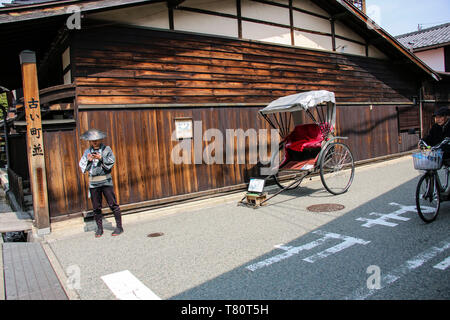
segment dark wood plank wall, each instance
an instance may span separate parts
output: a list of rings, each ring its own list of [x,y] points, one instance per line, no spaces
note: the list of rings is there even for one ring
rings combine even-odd
[[[257,43],[252,42],[175,33],[168,33],[132,28],[118,28],[87,30],[83,33],[77,34],[73,50],[78,101],[79,104],[177,103],[226,102],[267,102],[277,97],[308,90],[325,89],[335,92],[339,102],[409,101],[412,96],[417,94],[417,84],[395,64],[375,59]]]
[[[337,117],[337,132],[339,136],[342,136],[350,138],[344,142],[349,145],[356,161],[361,160],[378,157],[399,152],[398,141],[397,118],[397,114],[395,106],[374,106],[372,109],[368,106],[365,107],[343,106],[338,108]]]
[[[418,91],[414,77],[400,70],[398,65],[382,60],[245,41],[168,32],[160,32],[135,28],[111,27],[78,31],[72,43],[72,65],[77,97],[77,106],[94,105],[123,105],[121,109],[79,109],[77,135],[92,126],[108,132],[107,144],[111,145],[117,159],[117,165],[112,173],[119,203],[126,204],[203,191],[248,182],[249,177],[258,175],[256,165],[223,164],[209,165],[204,164],[176,165],[169,158],[176,141],[171,141],[175,118],[189,117],[196,121],[202,121],[203,129],[217,128],[225,135],[225,129],[269,128],[268,124],[257,114],[263,105],[278,97],[303,91],[323,89],[336,92],[337,102],[350,104],[338,107],[338,133],[349,136],[349,144],[357,160],[399,152],[395,104],[384,106],[351,106],[355,102],[408,102]],[[63,183],[74,185],[80,205],[71,207],[70,212],[87,210],[91,207],[86,195],[86,179],[81,178],[78,167],[61,182],[57,182],[63,175],[57,176],[62,169],[56,166],[48,175],[56,184],[50,184],[51,199],[62,198],[51,205],[51,215],[56,217],[68,211],[68,192],[56,190],[67,188]],[[171,108],[167,107],[127,108],[129,104],[189,104],[196,103],[221,104],[214,107]],[[87,144],[76,144],[66,133],[60,138],[72,143],[69,148],[76,145],[73,158],[78,160]],[[47,145],[59,145],[52,134],[46,134]],[[235,106],[236,103],[261,103],[261,106]],[[244,147],[248,158],[249,143],[247,139]],[[59,158],[56,151],[50,158]],[[61,155],[65,151],[60,144]]]
[[[113,180],[119,203],[127,204],[220,188],[247,182],[250,177],[260,175],[256,165],[246,161],[246,164],[238,164],[237,151],[233,156],[234,160],[232,164],[226,164],[226,129],[241,129],[245,131],[252,128],[270,128],[263,119],[257,115],[259,108],[221,107],[223,108],[197,108],[193,109],[181,108],[114,110],[79,111],[80,133],[88,128],[95,127],[108,133],[105,143],[111,146],[115,155],[117,164],[113,170]],[[222,164],[194,164],[194,141],[189,139],[191,153],[190,164],[174,164],[171,158],[172,149],[181,141],[172,141],[171,137],[174,130],[174,123],[176,118],[191,118],[195,121],[202,121],[203,132],[211,128],[216,128],[223,132],[224,139]],[[250,140],[246,138],[245,145],[240,145],[248,160]],[[80,145],[79,155],[89,144],[83,141]],[[210,142],[202,141],[201,146],[202,153]],[[237,139],[233,138],[237,148]]]
[[[77,147],[77,135],[75,130],[58,130],[56,131],[44,131],[44,137],[47,184],[50,216],[53,217],[77,212],[81,212],[86,209],[87,189],[82,186],[82,179],[78,165],[79,157]]]

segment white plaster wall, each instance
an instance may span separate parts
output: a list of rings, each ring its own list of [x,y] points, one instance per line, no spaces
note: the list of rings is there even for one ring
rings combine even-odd
[[[70,70],[64,74],[64,80],[63,78],[64,84],[70,84],[72,83],[71,76],[71,72]]]
[[[279,4],[289,5],[289,0],[272,0],[272,2],[281,3]]]
[[[336,51],[341,53],[345,53],[364,56],[366,55],[366,46],[353,42],[337,38],[336,39]],[[363,43],[365,43],[365,40],[351,29],[339,21],[335,21],[335,32],[337,36],[341,36],[350,39]]]
[[[214,16],[206,14],[192,12],[182,11],[175,11],[173,16],[174,26],[175,30],[202,33],[206,33],[216,35],[226,36],[233,37],[238,37],[238,25],[236,19],[232,19],[221,17]]]
[[[165,3],[156,3],[134,7],[119,9],[100,13],[88,14],[92,18],[134,25],[164,29],[169,29],[168,9]],[[179,10],[174,10],[174,30],[233,37],[238,38],[238,23],[235,19]],[[255,40],[286,45],[291,45],[290,29],[255,23],[242,20],[242,35],[244,39]],[[285,8],[263,4],[247,0],[242,0],[241,16],[285,25],[289,25],[289,10]],[[235,15],[237,14],[236,1],[232,0],[188,0],[182,3],[182,6]],[[332,41],[330,36],[324,36],[304,32],[294,31],[294,45],[300,47],[332,51]],[[322,32],[331,33],[331,26],[328,20],[323,19],[293,10],[294,27]],[[366,56],[365,46],[348,41],[336,39],[337,52]],[[293,6],[329,17],[329,14],[316,5],[310,0],[293,0]],[[365,42],[360,36],[340,22],[336,20],[335,29],[337,34],[357,41]],[[425,59],[439,70],[443,69],[443,58],[440,64],[432,54],[426,54]],[[374,46],[369,46],[369,57],[388,58]],[[274,1],[285,5],[289,4],[289,0],[276,0]]]
[[[61,59],[62,57],[62,68],[63,70],[67,68],[70,64],[70,47],[68,47],[62,54]],[[69,84],[72,82],[71,79],[71,71],[69,70],[64,74],[63,79],[63,83],[65,84]]]
[[[356,33],[351,29],[343,24],[342,22],[338,21],[336,21],[335,24],[335,31],[336,35],[342,36],[350,39],[358,41],[363,43],[365,42],[364,38],[363,38]]]
[[[320,14],[324,16],[330,17],[330,16],[327,12],[323,10],[315,4],[310,0],[293,0],[293,6],[299,8],[315,13]]]
[[[242,28],[243,38],[253,40],[263,41],[268,42],[287,45],[291,45],[291,40],[290,29],[277,27],[255,23],[243,21],[242,24]]]
[[[331,37],[307,33],[305,32],[294,31],[294,40],[295,46],[308,48],[324,50],[328,50],[331,51],[332,49],[332,44]]]
[[[69,47],[63,52],[62,57],[62,68],[63,70],[68,66],[70,65],[70,47]]]
[[[365,46],[352,42],[336,38],[336,52],[341,53],[351,54],[364,56],[366,55],[366,51]]]
[[[256,19],[271,22],[287,25],[290,23],[289,12],[288,8],[283,8],[250,1],[248,0],[243,0],[241,3],[241,12],[243,17],[253,18]]]
[[[317,31],[329,33],[331,32],[331,25],[330,21],[320,18],[307,14],[299,12],[294,10],[293,13],[294,27],[296,27],[304,29]]]
[[[106,21],[110,21],[133,25],[166,29],[169,29],[168,9],[165,3],[156,3],[152,4],[114,10],[98,13],[89,14],[90,18],[102,20]]]
[[[444,48],[437,48],[439,49],[434,49],[421,52],[416,52],[415,55],[424,62],[435,71],[445,72],[445,57]]]
[[[180,5],[187,7],[200,9],[229,14],[237,15],[236,1],[232,0],[233,1],[227,0],[217,0],[213,1],[209,0],[187,0]]]
[[[382,59],[388,59],[388,57],[382,52],[375,47],[371,45],[369,47],[369,57],[377,58]]]
[[[238,24],[236,19],[222,17],[184,11],[174,11],[174,29],[180,31],[184,31],[200,33],[205,33],[215,35],[227,36],[232,37],[238,37]]]

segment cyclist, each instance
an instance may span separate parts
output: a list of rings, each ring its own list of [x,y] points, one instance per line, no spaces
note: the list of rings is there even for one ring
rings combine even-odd
[[[430,130],[427,136],[426,135],[423,139],[428,145],[433,146],[437,145],[443,141],[445,137],[450,137],[450,110],[446,107],[442,107],[433,114],[435,123]],[[444,154],[443,156],[445,164],[450,165],[450,145],[447,144],[442,147]],[[445,191],[445,195],[450,195],[450,183]]]

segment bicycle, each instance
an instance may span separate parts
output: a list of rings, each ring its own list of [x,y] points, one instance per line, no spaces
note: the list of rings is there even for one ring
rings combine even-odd
[[[450,200],[449,196],[444,194],[449,182],[450,163],[443,164],[443,155],[442,146],[450,143],[450,138],[445,138],[440,144],[434,147],[430,147],[422,140],[418,141],[421,148],[421,150],[424,145],[427,149],[413,155],[414,166],[416,170],[425,171],[418,183],[415,196],[416,200],[416,205],[417,211],[420,217],[424,222],[429,223],[435,221],[438,215],[441,203],[442,202]],[[445,179],[446,183],[444,187],[442,184],[438,172],[442,168],[444,168]]]

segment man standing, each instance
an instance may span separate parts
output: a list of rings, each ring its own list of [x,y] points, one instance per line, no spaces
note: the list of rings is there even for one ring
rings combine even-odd
[[[94,216],[97,226],[95,237],[101,237],[103,233],[102,215],[101,211],[102,207],[102,193],[114,215],[116,223],[116,227],[111,236],[120,235],[123,231],[121,219],[121,211],[116,199],[112,184],[111,170],[115,162],[115,158],[111,148],[100,141],[105,138],[106,134],[96,129],[90,129],[81,136],[81,139],[89,141],[90,147],[86,149],[79,163],[82,173],[89,172],[89,190],[92,203]]]

